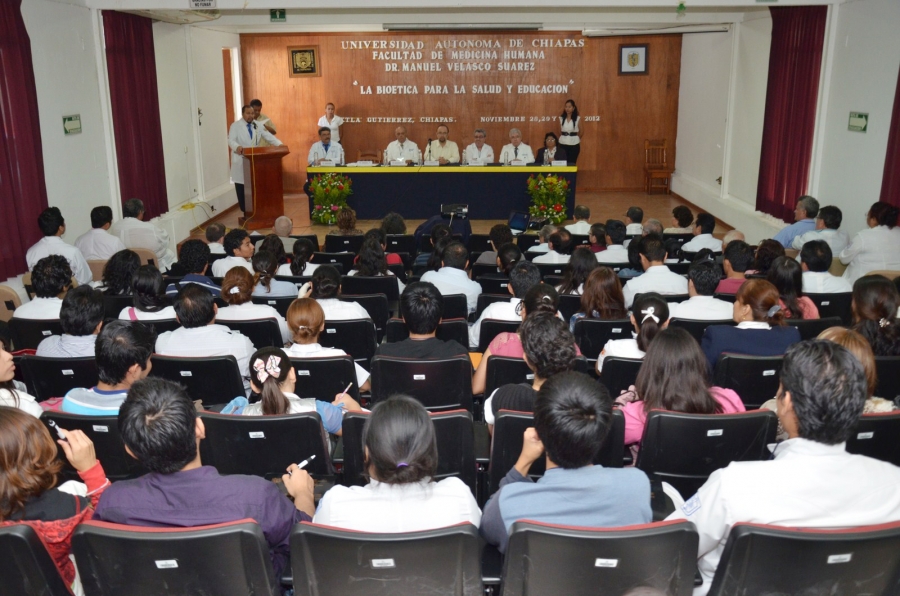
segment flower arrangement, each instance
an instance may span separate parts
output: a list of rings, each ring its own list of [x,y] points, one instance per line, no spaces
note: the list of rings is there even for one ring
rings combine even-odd
[[[352,192],[352,180],[342,173],[328,173],[318,174],[311,179],[309,187],[313,200],[314,205],[311,216],[312,222],[328,225],[335,225],[338,211],[343,207],[347,206],[347,198]]]
[[[532,201],[529,208],[529,212],[533,220],[541,220],[546,219],[549,223],[556,224],[562,223],[567,219],[566,202],[570,184],[567,179],[551,174],[546,175],[539,174],[529,176],[527,183],[527,191]]]

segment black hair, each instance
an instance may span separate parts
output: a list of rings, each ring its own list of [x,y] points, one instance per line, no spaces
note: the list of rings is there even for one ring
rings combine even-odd
[[[196,284],[186,284],[179,292],[174,303],[174,309],[181,325],[185,328],[197,328],[205,326],[211,323],[215,317],[214,298],[209,290]]]
[[[360,249],[358,262],[356,268],[360,276],[372,276],[387,275],[388,269],[384,249],[379,241],[373,238],[365,239]]]
[[[510,242],[499,247],[497,254],[500,261],[500,269],[502,274],[508,276],[513,267],[522,259],[522,252],[516,244]]]
[[[248,106],[256,108],[257,107],[262,108],[262,102],[258,99],[253,99],[249,102]]]
[[[109,259],[104,267],[102,279],[105,293],[111,295],[127,295],[132,293],[132,283],[134,275],[141,265],[141,259],[137,253],[127,248],[116,253]]]
[[[226,228],[223,224],[216,222],[209,224],[206,229],[205,233],[206,239],[210,242],[218,242],[224,237]]]
[[[549,313],[554,315],[558,312],[559,299],[559,295],[553,286],[545,283],[539,283],[531,288],[526,294],[522,300],[522,304],[528,316],[541,312]]]
[[[92,209],[90,213],[92,228],[96,229],[101,228],[105,225],[112,222],[113,218],[112,209],[108,206],[99,206]]]
[[[152,265],[142,265],[134,274],[132,282],[133,303],[136,309],[146,312],[159,312],[170,305],[169,300],[165,293],[166,287],[161,273],[158,268]]]
[[[416,483],[434,477],[437,471],[438,457],[435,429],[428,413],[422,404],[410,396],[398,394],[376,404],[364,425],[362,439],[367,452],[366,463],[367,474],[372,472],[379,482],[392,485]]]
[[[534,404],[534,417],[535,429],[544,447],[548,459],[563,469],[574,469],[590,465],[599,452],[608,432],[612,417],[612,400],[606,388],[585,374],[572,371],[560,373],[545,381],[538,392]]]
[[[74,336],[83,336],[92,335],[97,327],[104,319],[104,304],[102,292],[85,285],[73,289],[67,292],[62,304],[60,312],[60,321],[63,333]]]
[[[559,144],[559,139],[557,135],[553,132],[551,131],[552,132],[547,132],[544,137],[544,146],[546,146],[546,140],[549,138],[553,138],[557,145]]]
[[[559,292],[563,294],[569,294],[576,293],[579,287],[583,285],[592,271],[600,266],[595,256],[587,246],[576,247],[563,271],[563,280],[559,287]]]
[[[565,243],[562,236],[558,230],[550,235],[548,242],[550,244],[553,246],[553,250],[558,253],[563,254],[565,249]]]
[[[265,347],[256,351],[250,358],[250,379],[254,386],[260,389],[262,415],[281,415],[290,413],[291,402],[279,387],[289,376],[292,364],[286,353],[280,347]],[[277,365],[280,372],[278,376],[272,375],[272,370],[266,370],[265,367],[272,356],[278,359]],[[262,362],[263,369],[257,369],[255,365],[258,360]],[[262,373],[266,376],[261,379]]]
[[[623,244],[627,236],[626,227],[622,221],[610,219],[606,222],[605,226],[606,234],[614,245],[619,245]]]
[[[681,228],[688,228],[693,221],[693,215],[691,211],[687,206],[679,205],[672,210],[672,214]]]
[[[406,234],[407,227],[404,218],[399,214],[394,212],[390,212],[382,218],[381,229],[385,234],[398,235]]]
[[[442,252],[442,262],[445,267],[449,267],[461,270],[465,270],[468,260],[468,252],[465,246],[461,242],[455,241],[447,245]]]
[[[123,212],[123,217],[127,218],[129,217],[136,218],[145,210],[143,202],[139,199],[135,198],[131,198],[123,202],[122,210]]]
[[[331,128],[326,126],[322,126],[324,127],[320,127],[317,132],[318,135],[321,135],[322,132],[327,132],[331,133]]]
[[[653,292],[641,294],[634,302],[632,311],[638,330],[636,341],[640,350],[646,352],[650,344],[669,319],[669,310],[667,302],[660,294]],[[658,321],[652,318],[656,317]]]
[[[71,286],[72,270],[66,258],[60,255],[50,255],[39,260],[35,265],[32,271],[32,286],[38,298],[54,298]]]
[[[590,210],[587,206],[583,205],[576,205],[573,211],[573,216],[575,220],[586,220],[590,218]]]
[[[662,237],[656,234],[649,234],[640,239],[639,246],[639,252],[650,262],[661,262],[665,261],[667,253],[665,244]]]
[[[813,240],[804,243],[800,251],[800,260],[802,264],[806,264],[809,271],[814,272],[825,272],[829,270],[833,260],[833,254],[830,246],[825,240]],[[822,209],[823,213],[828,207]]]
[[[631,268],[637,271],[643,271],[643,265],[641,259],[641,238],[636,238],[631,240],[626,248],[628,261]]]
[[[606,245],[605,237],[607,233],[605,223],[596,223],[591,226],[590,230],[589,235],[595,237],[598,245]]]
[[[197,414],[193,403],[182,385],[159,377],[148,377],[133,384],[119,410],[118,425],[124,443],[139,462],[150,471],[162,474],[171,474],[181,470],[197,457],[196,423]]]
[[[773,239],[767,239],[760,242],[755,253],[753,268],[759,274],[767,274],[774,261],[779,257],[785,256],[785,249],[781,243]]]
[[[496,249],[508,243],[512,243],[514,239],[511,229],[508,224],[496,224],[490,229],[489,238],[493,245]]]
[[[406,286],[400,297],[399,306],[402,317],[410,333],[423,335],[435,332],[442,318],[444,305],[443,298],[440,292],[432,283],[424,282],[413,282]]]
[[[698,213],[695,222],[695,227],[700,227],[702,234],[712,234],[715,228],[716,222],[713,215],[706,213]]]
[[[795,259],[784,256],[775,259],[766,277],[778,290],[780,298],[784,305],[785,314],[792,319],[803,319],[799,298],[803,296],[802,287],[802,269]]]
[[[363,236],[363,241],[370,238],[374,238],[376,240],[384,247],[387,245],[386,233],[379,228],[373,228],[365,232]]]
[[[313,273],[311,281],[312,285],[312,292],[310,297],[316,299],[325,299],[336,298],[339,293],[341,285],[341,276],[335,267],[328,265],[320,265]]]
[[[837,343],[825,340],[807,340],[792,345],[786,351],[781,372],[781,384],[783,392],[790,392],[793,410],[797,418],[799,437],[829,445],[837,445],[844,442],[850,437],[862,414],[867,396],[867,381],[862,364],[850,351]]]
[[[117,385],[124,380],[130,368],[136,364],[143,370],[145,370],[150,357],[154,351],[156,336],[151,326],[138,321],[113,320],[103,326],[96,340],[95,347],[95,357],[98,369],[98,377],[100,381],[110,385]]]
[[[435,225],[431,230],[430,234],[432,245],[436,245],[436,242],[442,238],[452,236],[452,232],[451,228],[446,224],[440,223]]]
[[[294,276],[302,276],[310,259],[315,251],[313,244],[309,239],[301,238],[295,241],[292,251],[292,258],[290,267],[291,271]]]
[[[226,256],[235,256],[234,251],[240,248],[244,239],[249,237],[249,233],[245,230],[241,229],[233,229],[224,236],[223,245]]]
[[[532,369],[537,377],[546,380],[558,373],[572,369],[577,357],[574,338],[567,325],[557,316],[548,312],[538,312],[533,315],[529,314],[520,326],[519,330],[523,351]]]
[[[640,207],[632,206],[626,212],[626,216],[634,223],[642,223],[644,215],[643,211]]]
[[[179,256],[179,262],[187,274],[202,274],[209,262],[210,254],[209,246],[201,240],[197,239],[191,239],[186,241],[182,244]]]
[[[885,202],[880,201],[873,204],[870,208],[869,213],[869,217],[876,220],[877,224],[886,226],[892,229],[897,225],[898,217],[900,214],[900,209]]]
[[[434,245],[432,254],[430,255],[426,264],[426,270],[431,270],[436,271],[441,268],[443,260],[443,251],[449,244],[457,240],[450,235],[439,238]]]
[[[732,268],[736,272],[746,272],[750,267],[754,259],[754,254],[751,246],[744,241],[738,240],[732,240],[725,248],[723,252],[723,259],[728,260]]]
[[[254,272],[253,282],[254,286],[261,283],[265,288],[268,293],[271,289],[271,283],[279,265],[275,256],[272,252],[261,250],[253,255],[251,262]]]
[[[688,271],[688,277],[693,283],[697,294],[703,296],[713,296],[718,285],[722,278],[722,272],[719,266],[713,261],[707,260],[696,261],[691,264]]]
[[[900,326],[897,322],[896,316],[900,302],[900,295],[895,285],[886,277],[879,275],[866,275],[856,280],[853,286],[852,305],[854,325],[853,329],[861,334],[871,344],[875,356],[891,356],[900,355]]]
[[[540,271],[536,265],[528,261],[523,260],[516,263],[509,273],[509,283],[512,287],[514,292],[514,296],[518,298],[523,298],[528,291],[534,286],[541,283],[541,275]]]
[[[267,234],[260,243],[258,252],[267,251],[273,254],[276,260],[278,266],[285,264],[288,261],[286,252],[281,238],[276,234]]]
[[[60,227],[65,225],[65,221],[58,207],[48,207],[41,212],[37,219],[38,225],[43,235],[48,237],[56,235]]]
[[[816,218],[822,220],[826,228],[835,230],[839,229],[842,222],[842,212],[837,206],[827,206],[820,208],[816,217]]]
[[[574,124],[579,118],[579,114],[577,106],[574,100],[569,99],[564,103],[572,103],[573,108],[571,119]],[[563,122],[565,122],[567,115],[564,109],[561,115]]]

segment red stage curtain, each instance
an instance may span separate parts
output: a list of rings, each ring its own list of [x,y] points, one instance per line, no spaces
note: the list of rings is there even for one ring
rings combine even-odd
[[[144,202],[147,220],[168,211],[155,58],[151,19],[104,9],[103,14],[107,64],[121,197],[123,201],[137,197]]]
[[[0,281],[26,271],[25,254],[28,248],[43,236],[37,226],[37,217],[48,205],[43,163],[39,116],[30,42],[20,11],[20,0],[0,1],[0,129],[3,141],[0,145]]]
[[[900,208],[900,75],[898,75],[898,81],[895,95],[891,125],[886,153],[880,200]]]
[[[773,23],[769,65],[767,93],[760,163],[756,209],[792,223],[796,199],[807,192],[816,114],[816,108],[827,15],[827,6],[805,6],[770,8]]]

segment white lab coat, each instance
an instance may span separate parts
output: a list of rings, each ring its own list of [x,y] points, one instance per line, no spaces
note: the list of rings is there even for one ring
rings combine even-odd
[[[318,159],[331,159],[337,164],[344,164],[344,151],[342,147],[339,143],[332,141],[329,146],[327,153],[321,141],[318,141],[311,146],[308,157],[308,165],[313,166]]]
[[[900,270],[900,227],[889,228],[885,226],[877,226],[859,232],[848,247],[839,254],[840,261],[848,266],[843,276],[851,285],[859,278],[873,271],[880,270]]]
[[[516,149],[511,143],[504,146],[501,150],[499,162],[504,163],[508,163],[514,160],[522,160],[526,163],[535,163],[535,158],[533,152],[530,146],[524,143],[520,143],[518,147],[518,153],[516,153]]]
[[[247,124],[245,120],[241,119],[232,124],[229,132],[228,143],[232,152],[232,160],[231,177],[233,182],[237,184],[244,184],[243,160],[243,156],[234,152],[239,147],[256,147],[260,146],[260,139],[263,138],[272,146],[282,146],[282,142],[257,123],[257,128],[253,130],[252,140],[247,128]]]

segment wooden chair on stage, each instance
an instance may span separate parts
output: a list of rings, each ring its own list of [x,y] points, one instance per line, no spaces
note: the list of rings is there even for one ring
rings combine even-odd
[[[667,161],[667,139],[657,140],[646,139],[645,142],[645,163],[644,168],[646,193],[650,194],[653,188],[663,188],[667,194],[670,194],[670,182],[671,176],[674,171],[674,167],[669,165]],[[654,180],[659,180],[663,184],[655,184]]]
[[[381,163],[382,159],[382,153],[375,149],[362,149],[357,151],[357,161],[371,161],[375,163]]]

